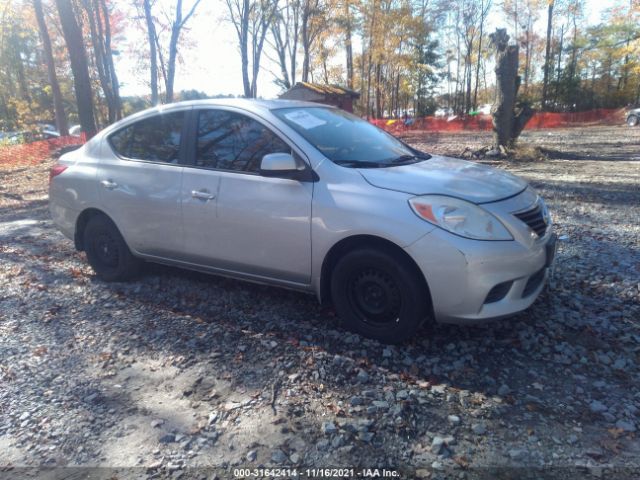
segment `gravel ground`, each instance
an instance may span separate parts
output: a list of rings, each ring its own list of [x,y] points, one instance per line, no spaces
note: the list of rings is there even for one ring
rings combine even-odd
[[[232,478],[234,467],[392,467],[405,478],[527,478],[638,478],[640,474],[639,410],[640,406],[640,167],[640,129],[609,127],[527,132],[524,140],[553,150],[552,160],[499,165],[527,178],[546,197],[562,240],[552,283],[530,310],[513,318],[476,327],[439,326],[425,330],[411,343],[393,348],[341,331],[332,309],[320,307],[312,296],[152,265],[140,280],[126,284],[106,284],[95,279],[82,254],[50,224],[46,188],[49,161],[36,167],[0,170],[0,479],[36,473],[21,467],[97,466],[122,468],[119,478],[213,477],[193,467],[216,467],[219,478]],[[464,148],[489,143],[486,134],[430,135],[413,133],[409,140],[432,151],[453,154]]]

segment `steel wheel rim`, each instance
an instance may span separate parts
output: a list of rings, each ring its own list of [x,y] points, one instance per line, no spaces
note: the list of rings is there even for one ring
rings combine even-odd
[[[348,299],[353,310],[363,322],[373,326],[387,326],[398,323],[401,309],[401,296],[400,291],[393,277],[386,272],[375,268],[367,268],[357,271],[348,281]]]
[[[114,268],[118,266],[119,256],[118,246],[114,237],[106,232],[97,235],[93,243],[95,253],[99,262],[107,267]]]

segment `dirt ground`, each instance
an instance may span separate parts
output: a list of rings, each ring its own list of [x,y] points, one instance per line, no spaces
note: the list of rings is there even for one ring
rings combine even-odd
[[[640,128],[630,128],[626,126],[589,126],[591,127],[538,130],[525,130],[519,140],[519,144],[542,147],[550,160],[576,160],[633,161],[640,160]],[[453,156],[459,156],[467,149],[476,150],[492,143],[492,132],[471,132],[447,133],[410,131],[399,135],[410,143],[423,146],[427,152]]]
[[[549,160],[534,162],[488,162],[527,178],[548,202],[561,242],[552,284],[529,310],[512,318],[476,327],[434,326],[406,345],[389,347],[343,331],[333,312],[307,295],[153,265],[137,282],[107,285],[97,280],[83,257],[52,225],[47,208],[47,174],[51,161],[32,167],[0,168],[0,479],[32,477],[40,467],[104,467],[101,478],[239,478],[233,468],[288,467],[310,475],[306,468],[343,467],[392,468],[404,478],[619,478],[640,479],[640,391],[640,128],[592,127],[587,128],[525,132],[521,141],[547,148]],[[411,132],[405,139],[427,151],[454,156],[490,143],[489,133],[436,134]],[[69,470],[58,470],[69,479]]]

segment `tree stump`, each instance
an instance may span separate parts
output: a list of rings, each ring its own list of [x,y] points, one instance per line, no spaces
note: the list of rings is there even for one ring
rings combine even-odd
[[[494,145],[495,149],[504,148],[512,148],[526,124],[535,112],[528,104],[524,103],[515,104],[520,83],[520,76],[518,75],[519,49],[517,45],[509,45],[509,36],[504,29],[497,29],[494,33],[490,35],[491,42],[496,48],[496,97],[492,110],[494,137]]]

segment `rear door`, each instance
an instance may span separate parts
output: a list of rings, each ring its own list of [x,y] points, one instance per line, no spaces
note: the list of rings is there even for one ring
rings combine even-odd
[[[104,149],[98,173],[98,181],[102,205],[106,213],[114,220],[130,247],[135,251],[143,254],[172,259],[183,249],[183,239],[180,198],[180,188],[183,171],[182,161],[185,154],[183,138],[185,133],[187,110],[160,113],[142,119],[111,134]]]
[[[186,252],[191,256],[190,261],[250,276],[264,277],[297,284],[309,284],[311,273],[311,245],[310,230],[313,183],[281,178],[267,178],[258,174],[262,157],[269,153],[294,153],[302,163],[301,153],[269,126],[250,114],[229,109],[201,109],[193,111],[195,127],[195,145],[192,166],[185,166],[182,197]],[[194,192],[203,192],[214,195],[213,199],[193,198]]]

